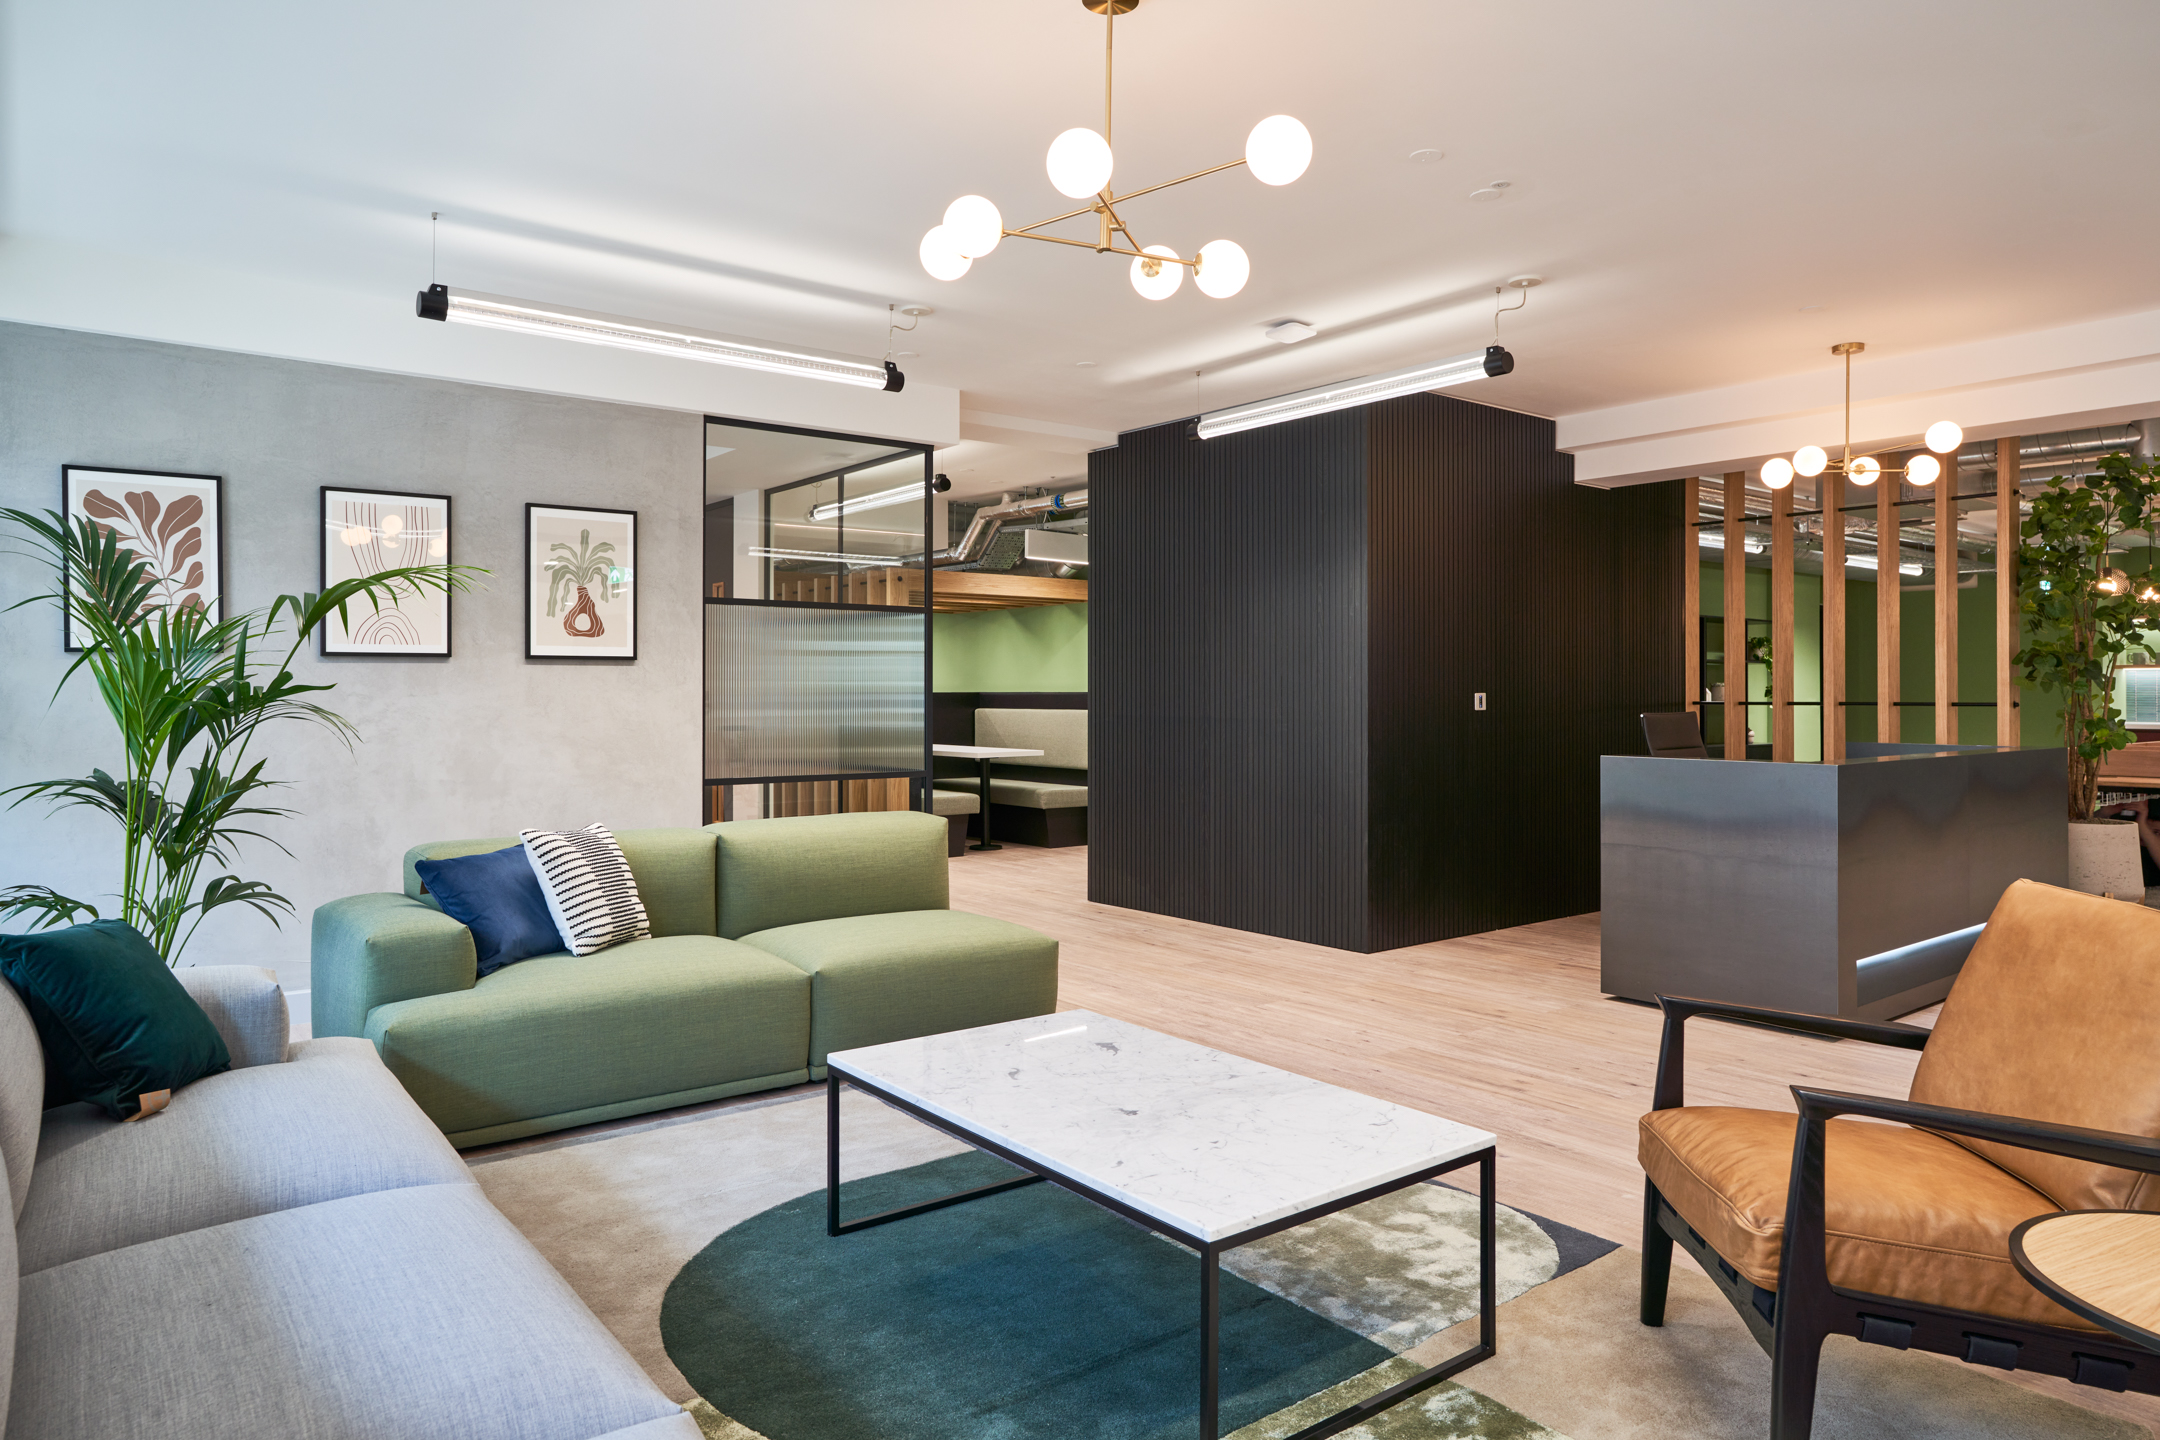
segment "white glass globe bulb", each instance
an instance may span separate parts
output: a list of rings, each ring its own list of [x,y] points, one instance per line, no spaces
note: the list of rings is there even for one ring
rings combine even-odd
[[[965,195],[956,200],[947,208],[941,227],[956,250],[968,258],[982,258],[994,250],[1002,237],[1002,217],[995,204],[980,195]]]
[[[339,540],[348,547],[357,547],[366,544],[372,533],[364,526],[348,526],[340,532]]]
[[[1066,130],[1053,140],[1046,158],[1046,169],[1051,183],[1062,195],[1078,199],[1093,197],[1107,187],[1112,176],[1114,160],[1109,144],[1099,133],[1083,127]]]
[[[1905,479],[1914,486],[1931,486],[1942,473],[1941,463],[1931,454],[1919,454],[1910,459],[1905,468]]]
[[[944,226],[940,224],[927,232],[919,248],[919,257],[927,273],[937,279],[947,281],[955,280],[966,274],[972,261],[954,245]]]
[[[1872,457],[1863,456],[1854,459],[1848,467],[1847,476],[1855,485],[1866,486],[1874,484],[1879,477],[1881,470],[1880,462]]]
[[[1820,475],[1827,466],[1828,457],[1822,447],[1811,445],[1800,447],[1792,458],[1792,464],[1796,473],[1802,476],[1811,477]]]
[[[1134,258],[1130,268],[1131,281],[1136,291],[1144,298],[1155,300],[1165,299],[1177,292],[1182,282],[1184,266],[1176,262],[1176,251],[1164,246],[1147,246],[1143,256],[1167,257],[1156,264],[1156,274],[1150,275],[1146,271],[1150,261],[1145,258]]]
[[[382,517],[379,527],[381,533],[385,539],[393,539],[401,534],[406,526],[402,517],[395,513],[391,513]]]
[[[1236,242],[1220,239],[1205,244],[1198,253],[1198,264],[1194,276],[1197,289],[1213,298],[1230,298],[1242,290],[1250,276],[1250,262],[1246,252]]]
[[[1925,433],[1925,442],[1929,450],[1939,454],[1949,454],[1957,450],[1963,441],[1963,431],[1956,423],[1946,420],[1933,423]]]
[[[1277,186],[1289,184],[1298,179],[1311,163],[1313,146],[1309,131],[1295,118],[1285,115],[1273,115],[1258,123],[1249,134],[1245,151],[1245,159],[1252,174],[1264,183]]]
[[[1780,490],[1792,484],[1795,472],[1793,464],[1782,458],[1772,458],[1761,467],[1760,476],[1766,487],[1773,490]]]

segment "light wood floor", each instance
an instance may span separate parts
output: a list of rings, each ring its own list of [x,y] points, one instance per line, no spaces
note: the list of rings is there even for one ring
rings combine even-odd
[[[1660,1027],[1657,1011],[1600,995],[1598,917],[1584,916],[1366,956],[1095,904],[1086,899],[1086,850],[1011,846],[952,862],[952,905],[1030,925],[1060,939],[1060,1005],[1090,1009],[1493,1131],[1499,1138],[1500,1196],[1508,1203],[1611,1239],[1639,1244],[1643,1177],[1635,1158],[1637,1118],[1649,1108]],[[1688,1029],[1687,1100],[1790,1112],[1792,1084],[1903,1097],[1918,1055],[1695,1020]],[[2102,1393],[2019,1373],[2018,1382],[2160,1430],[2160,1400]],[[1907,1019],[1931,1025],[1932,1009]]]

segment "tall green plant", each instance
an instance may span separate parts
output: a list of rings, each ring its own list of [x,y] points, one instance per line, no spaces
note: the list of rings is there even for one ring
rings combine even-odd
[[[173,964],[207,913],[224,905],[245,904],[276,924],[293,904],[263,883],[224,872],[246,839],[279,843],[254,827],[293,812],[263,803],[275,782],[249,753],[263,725],[293,719],[323,726],[349,745],[358,736],[349,722],[306,697],[334,687],[297,682],[290,668],[301,647],[334,615],[345,622],[348,606],[363,598],[376,608],[405,596],[467,589],[481,570],[446,566],[405,567],[341,582],[320,594],[280,595],[267,609],[214,621],[201,607],[164,605],[153,569],[105,525],[6,508],[13,554],[42,562],[53,572],[54,588],[7,607],[10,611],[46,600],[68,612],[84,647],[54,693],[79,671],[88,671],[121,736],[124,760],[118,777],[96,768],[85,778],[42,781],[12,787],[10,808],[41,797],[54,811],[82,805],[111,817],[123,833],[119,914]],[[29,914],[34,930],[100,914],[95,905],[44,886],[19,884],[0,891],[0,922]],[[290,637],[280,655],[281,622],[290,622]]]
[[[2022,524],[2018,566],[2019,606],[2024,622],[2025,645],[2014,658],[2029,685],[2060,697],[2069,766],[2068,813],[2071,820],[2089,820],[2094,812],[2100,764],[2106,755],[2127,746],[2134,739],[2113,699],[2116,674],[2126,652],[2140,645],[2142,633],[2160,624],[2160,591],[2152,577],[2150,539],[2146,539],[2145,573],[2130,578],[2112,563],[2126,532],[2149,532],[2160,500],[2160,464],[2116,454],[2103,457],[2097,481],[2056,476],[2032,502],[2032,513]]]

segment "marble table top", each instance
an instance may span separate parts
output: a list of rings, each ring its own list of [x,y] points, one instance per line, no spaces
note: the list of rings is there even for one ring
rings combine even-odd
[[[1007,747],[939,744],[932,747],[934,755],[956,758],[988,759],[1042,756],[1045,752],[1040,749],[1011,748]]]
[[[1220,1240],[1485,1148],[1496,1140],[1490,1133],[1089,1012],[1067,1011],[1007,1023],[832,1053],[828,1064],[845,1079],[855,1077],[1202,1241]]]

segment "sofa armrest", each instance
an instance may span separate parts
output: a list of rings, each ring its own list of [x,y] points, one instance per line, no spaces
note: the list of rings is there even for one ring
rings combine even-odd
[[[314,1036],[364,1036],[368,1014],[378,1006],[415,997],[473,988],[477,977],[476,949],[469,929],[437,909],[400,894],[366,894],[334,901],[315,910],[312,929],[311,1016]]]
[[[290,1041],[290,1020],[286,996],[271,970],[250,966],[180,966],[173,972],[183,987],[209,1017],[229,1050],[233,1069],[285,1061]]]

